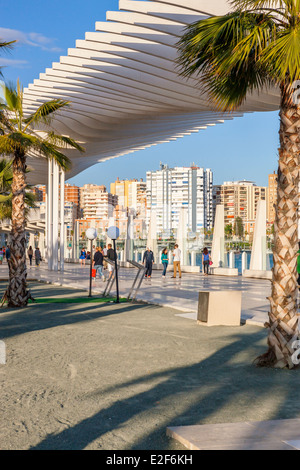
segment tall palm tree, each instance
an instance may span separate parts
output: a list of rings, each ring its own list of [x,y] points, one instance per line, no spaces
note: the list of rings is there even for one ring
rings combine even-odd
[[[12,190],[13,172],[12,168],[13,160],[0,159],[0,221],[7,220],[5,219],[12,220]],[[35,209],[37,208],[36,204],[37,198],[33,190],[32,186],[26,184],[25,193],[25,215],[27,216],[30,209]]]
[[[42,104],[35,112],[26,116],[23,105],[23,90],[18,81],[17,88],[4,84],[3,89],[5,102],[0,104],[0,155],[9,156],[12,160],[13,179],[12,184],[12,220],[11,243],[11,258],[9,268],[9,285],[7,291],[8,306],[17,307],[22,307],[27,305],[30,294],[27,288],[26,279],[25,227],[25,199],[27,158],[29,154],[46,159],[54,159],[62,168],[67,170],[70,166],[70,161],[62,150],[72,148],[82,152],[84,149],[70,137],[58,135],[50,128],[51,120],[58,111],[69,105],[66,101],[55,99]]]
[[[216,109],[229,112],[241,107],[249,93],[258,92],[270,87],[277,87],[281,94],[280,113],[280,140],[278,182],[278,201],[276,210],[273,277],[270,301],[268,351],[257,359],[256,363],[260,366],[285,367],[294,368],[293,345],[298,336],[297,285],[296,267],[298,246],[298,217],[297,212],[299,200],[298,188],[299,182],[300,130],[300,101],[297,95],[297,87],[300,76],[300,0],[233,0],[231,13],[224,16],[212,17],[189,26],[178,44],[180,73],[187,77],[199,76],[200,87],[210,98]]]

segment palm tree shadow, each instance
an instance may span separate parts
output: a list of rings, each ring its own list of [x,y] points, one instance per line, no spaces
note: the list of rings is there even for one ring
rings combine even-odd
[[[126,423],[134,418],[145,419],[145,432],[144,437],[135,441],[130,448],[136,450],[168,448],[169,442],[166,436],[166,427],[199,424],[204,422],[237,400],[248,399],[250,403],[269,393],[272,388],[274,380],[265,380],[265,372],[248,364],[234,362],[238,355],[244,352],[245,348],[257,350],[264,335],[260,332],[248,336],[245,346],[245,335],[235,335],[232,343],[223,347],[206,359],[187,367],[178,367],[138,378],[137,380],[125,382],[116,387],[97,391],[93,394],[93,398],[101,399],[104,395],[116,394],[118,397],[132,388],[149,385],[146,391],[135,393],[123,399],[119,399],[106,408],[101,410],[96,414],[57,434],[48,436],[32,449],[85,449],[92,441],[99,440],[105,434],[126,427]],[[171,418],[161,419],[158,403],[170,403],[170,410]],[[275,380],[280,382],[280,373]],[[157,384],[150,385],[153,380]],[[176,404],[180,405],[176,411]],[[159,417],[155,423],[155,416]]]
[[[122,304],[108,303],[83,304],[84,308],[79,304],[32,304],[27,308],[19,310],[13,309],[2,310],[3,316],[0,312],[0,339],[3,340],[14,336],[33,331],[44,330],[58,326],[67,325],[91,321],[115,315],[121,315],[129,310],[132,311],[152,307],[143,305],[127,303]]]

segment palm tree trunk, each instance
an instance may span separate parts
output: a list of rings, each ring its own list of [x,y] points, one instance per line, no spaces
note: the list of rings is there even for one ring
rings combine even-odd
[[[269,299],[271,310],[269,314],[269,332],[268,343],[269,349],[267,353],[257,359],[257,365],[291,369],[295,367],[292,357],[295,351],[292,347],[294,341],[298,339],[298,325],[297,294],[298,290],[297,279],[297,253],[299,249],[298,238],[299,175],[300,139],[299,131],[300,127],[300,107],[293,102],[293,91],[291,86],[283,84],[281,87],[282,97],[280,116],[280,140],[277,200],[276,215],[274,227],[274,247],[273,256],[274,262],[272,288],[272,293]]]
[[[27,289],[26,250],[25,225],[26,224],[25,215],[25,211],[26,163],[26,159],[24,155],[20,155],[16,153],[14,157],[13,165],[12,202],[12,220],[11,243],[11,258],[9,264],[9,284],[7,292],[8,307],[23,307],[27,305],[30,294]]]

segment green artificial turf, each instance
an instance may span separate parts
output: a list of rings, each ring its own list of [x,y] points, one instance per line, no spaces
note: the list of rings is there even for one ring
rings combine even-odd
[[[38,304],[45,303],[100,303],[115,302],[117,298],[107,297],[98,298],[96,297],[78,297],[76,298],[37,298],[33,301],[34,300],[29,299],[28,303],[40,303]],[[120,298],[120,303],[122,302],[123,303],[128,301],[128,299],[122,298]]]

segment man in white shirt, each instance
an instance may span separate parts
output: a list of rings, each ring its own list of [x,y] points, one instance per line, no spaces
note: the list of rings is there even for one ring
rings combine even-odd
[[[174,248],[173,255],[173,261],[174,271],[173,278],[176,278],[177,274],[177,268],[179,273],[179,278],[181,278],[181,268],[180,264],[181,256],[181,250],[179,249],[177,243]]]

